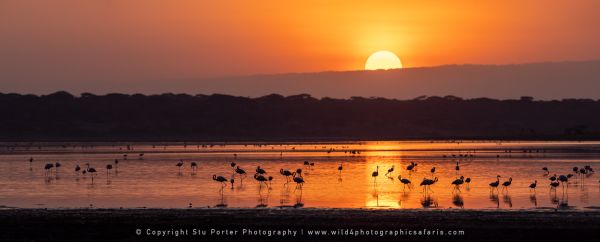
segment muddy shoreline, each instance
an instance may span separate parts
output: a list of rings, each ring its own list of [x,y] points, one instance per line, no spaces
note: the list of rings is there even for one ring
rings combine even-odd
[[[485,210],[382,210],[356,209],[295,209],[291,208],[279,209],[275,208],[263,209],[230,209],[4,209],[0,210],[0,236],[1,240],[20,241],[176,241],[184,240],[205,241],[263,241],[267,240],[288,241],[379,241],[387,240],[448,241],[594,241],[600,228],[600,211],[522,210],[515,211]],[[464,235],[449,236],[431,235],[404,235],[400,236],[391,234],[383,236],[367,235],[331,235],[323,236],[307,235],[307,230],[341,230],[364,231],[412,231],[464,231]],[[220,235],[210,234],[211,229],[232,231],[245,229],[271,231],[303,231],[303,235],[290,236],[272,235]],[[207,235],[191,235],[194,229],[209,231]],[[172,234],[164,236],[153,235],[151,231],[164,231]],[[187,235],[174,236],[175,231],[187,231]],[[141,229],[141,235],[136,235],[137,229]]]

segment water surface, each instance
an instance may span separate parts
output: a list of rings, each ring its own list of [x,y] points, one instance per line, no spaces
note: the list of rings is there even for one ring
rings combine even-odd
[[[586,209],[600,206],[600,184],[595,174],[574,177],[555,191],[550,189],[548,177],[540,168],[548,167],[551,175],[573,173],[572,166],[597,168],[600,161],[600,142],[433,142],[429,141],[387,142],[370,141],[365,142],[309,143],[214,143],[210,144],[158,143],[148,144],[132,143],[38,143],[0,144],[0,206],[31,208],[79,208],[84,207],[107,208],[187,208],[191,202],[192,207],[268,207],[381,208],[532,209],[539,208]],[[221,190],[221,184],[212,180],[213,175],[232,178],[231,162],[235,162],[249,174],[242,180],[236,174],[233,189],[229,183]],[[295,182],[287,183],[285,178],[278,173],[280,169],[303,170],[304,185],[297,188]],[[502,176],[501,183],[512,177],[513,181],[507,191],[490,191],[488,184],[498,175]],[[273,180],[269,187],[260,184],[252,177],[257,166],[261,166]],[[460,176],[472,178],[470,186],[463,185],[459,193],[449,184]],[[425,194],[419,185],[423,178],[438,177],[438,182]],[[94,178],[74,171],[76,164],[85,169],[87,162],[98,171]],[[412,180],[413,187],[404,189],[397,176]],[[44,164],[59,162],[62,166],[47,173]],[[412,161],[418,164],[412,173],[405,169]],[[528,185],[538,180],[537,190],[532,191]],[[191,171],[190,162],[198,163],[198,171]],[[379,176],[373,179],[372,172],[379,166]],[[105,168],[108,163],[114,166],[109,174]],[[185,162],[180,170],[176,165],[181,159]],[[436,167],[436,173],[430,174],[431,167]],[[394,171],[386,176],[387,170],[392,167]],[[460,171],[454,170],[459,161]],[[115,158],[119,160],[118,166],[114,164]],[[315,164],[306,166],[304,161]],[[337,171],[341,164],[344,170]]]

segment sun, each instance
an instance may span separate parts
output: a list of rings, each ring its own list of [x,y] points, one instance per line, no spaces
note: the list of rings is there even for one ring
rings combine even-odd
[[[367,60],[365,64],[365,70],[379,70],[398,69],[402,68],[402,64],[399,58],[393,53],[389,51],[381,50],[383,51],[378,51],[370,55]]]

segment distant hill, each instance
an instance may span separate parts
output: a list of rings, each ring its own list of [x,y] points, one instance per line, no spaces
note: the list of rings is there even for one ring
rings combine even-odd
[[[190,96],[185,94],[137,95],[112,94],[100,96],[87,93],[77,97],[65,92],[42,96],[13,94],[0,94],[0,140],[12,141],[23,140],[119,140],[123,141],[146,140],[196,140],[294,140],[435,139],[473,139],[482,138],[505,139],[600,139],[600,101],[588,99],[568,99],[557,101],[537,101],[529,96],[514,100],[498,100],[486,98],[464,99],[455,96],[433,97],[424,96],[411,100],[395,100],[379,98],[317,99],[305,94],[284,97],[276,94],[255,98],[249,98],[215,94]]]
[[[225,93],[235,95],[256,97],[272,93],[279,93],[283,95],[292,95],[302,93],[309,93],[316,97],[348,98],[353,96],[410,99],[421,95],[436,96],[454,95],[469,98],[486,97],[503,99],[516,98],[523,96],[533,96],[538,99],[547,100],[570,98],[600,98],[600,66],[600,60],[596,61],[562,62],[509,65],[453,65],[382,71],[359,71],[307,73],[246,76],[192,81],[175,85],[186,85],[197,93]]]

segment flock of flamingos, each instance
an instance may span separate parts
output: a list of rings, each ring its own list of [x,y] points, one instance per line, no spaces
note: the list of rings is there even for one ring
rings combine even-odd
[[[551,175],[550,170],[546,167],[542,167],[541,172],[548,177],[548,185],[551,192],[556,192],[558,186],[562,186],[564,192],[568,187],[569,182],[576,179],[581,180],[592,175],[595,172],[591,166],[587,165],[583,167],[572,167],[572,173],[559,175],[555,174]],[[230,182],[232,190],[236,181],[242,182],[247,177],[248,173],[235,162],[231,162],[230,165],[232,172],[230,177],[221,176],[216,174],[212,176],[212,180],[221,184],[220,193],[223,197],[223,190]],[[285,185],[294,182],[296,185],[295,190],[302,189],[305,182],[302,168],[299,168],[294,171],[283,169],[279,169],[279,174],[285,178]],[[252,178],[259,183],[259,190],[263,187],[270,188],[273,180],[273,176],[260,166],[255,168]],[[457,178],[450,183],[453,188],[452,194],[460,193],[463,185],[468,188],[471,182],[471,178],[460,175],[460,162],[456,162],[455,170]],[[500,193],[500,187],[502,192],[507,193],[509,188],[512,184],[512,176],[502,182],[499,174],[495,180],[489,183],[490,194],[496,193]],[[430,177],[424,177],[419,184],[422,188],[422,193],[426,194],[431,191],[431,187],[439,181],[435,175],[436,171],[436,166],[430,169]],[[403,191],[407,188],[412,189],[413,183],[410,179],[410,175],[417,169],[418,163],[412,162],[404,168],[410,174],[408,178],[401,175],[397,176],[398,181],[402,183]],[[94,183],[94,177],[97,176],[98,170],[86,163],[84,168],[78,164],[74,167],[74,172],[80,173],[84,176],[89,175]],[[44,167],[46,177],[52,176],[54,169],[54,175],[61,166],[61,162],[46,163]],[[107,180],[113,169],[118,169],[119,160],[115,158],[114,162],[105,165]],[[377,184],[377,177],[380,176],[380,167],[376,166],[375,170],[371,174],[374,186]],[[304,161],[302,164],[304,169],[311,169],[315,166],[315,162]],[[529,186],[531,192],[535,192],[538,187],[538,183],[535,179]],[[389,178],[393,176],[392,175],[396,166],[391,166],[384,175]],[[192,161],[188,164],[193,173],[198,169],[198,164]],[[181,169],[185,166],[185,162],[181,160],[175,165],[181,174]],[[341,175],[344,169],[343,164],[341,164],[337,167],[337,171]],[[34,159],[30,157],[29,161],[31,170]],[[144,153],[139,153],[137,159],[143,159]],[[127,160],[127,155],[123,155],[123,159]]]

